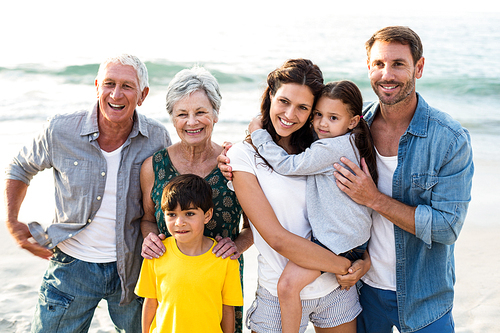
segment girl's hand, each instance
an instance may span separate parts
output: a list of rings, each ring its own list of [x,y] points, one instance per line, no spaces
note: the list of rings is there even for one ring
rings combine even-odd
[[[249,132],[252,133],[256,130],[261,129],[263,128],[262,121],[262,117],[259,115],[251,120],[251,121],[248,128]]]
[[[213,253],[218,257],[222,257],[224,259],[230,257],[230,259],[234,260],[239,258],[241,254],[238,250],[238,249],[235,243],[228,237],[223,238],[219,235],[214,238],[218,242],[213,249]]]

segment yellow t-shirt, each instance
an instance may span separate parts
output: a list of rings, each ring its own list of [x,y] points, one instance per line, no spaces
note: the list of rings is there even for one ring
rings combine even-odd
[[[187,332],[191,333],[202,332],[222,332],[220,324],[222,319],[222,305],[237,306],[243,306],[242,290],[239,275],[239,266],[236,260],[218,258],[211,252],[216,243],[215,239],[210,251],[198,256],[188,256],[180,252],[173,237],[169,237],[162,242],[166,248],[165,254],[158,259],[144,260],[142,266],[140,275],[134,292],[139,296],[147,298],[156,298],[158,302],[158,308],[150,329],[150,333],[171,332]]]

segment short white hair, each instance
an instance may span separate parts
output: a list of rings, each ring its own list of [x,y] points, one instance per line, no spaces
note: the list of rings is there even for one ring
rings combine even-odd
[[[170,116],[172,114],[174,105],[183,98],[197,91],[204,91],[206,94],[212,106],[215,118],[218,118],[218,116],[221,105],[222,96],[221,96],[218,82],[214,76],[207,70],[201,67],[195,66],[193,68],[181,70],[174,77],[167,88],[166,99],[166,109]]]
[[[140,91],[143,92],[145,88],[149,87],[148,77],[148,73],[147,69],[145,65],[138,57],[128,54],[120,54],[120,55],[109,57],[101,63],[97,74],[96,79],[100,82],[103,74],[108,64],[112,63],[116,64],[120,63],[123,65],[128,65],[132,66],[135,70],[138,78]]]

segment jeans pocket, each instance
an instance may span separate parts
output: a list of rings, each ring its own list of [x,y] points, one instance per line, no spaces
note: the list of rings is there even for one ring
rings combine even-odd
[[[66,265],[64,266],[70,265],[75,262],[79,261],[79,259],[77,259],[63,252],[56,247],[55,249],[54,247],[54,253],[50,261],[55,264],[60,265]]]
[[[58,332],[61,321],[71,303],[74,299],[74,297],[59,290],[53,286],[43,281],[39,294],[39,298],[32,327],[32,332]]]
[[[47,307],[47,311],[54,311],[58,307],[65,309],[67,309],[72,301],[73,301],[74,297],[66,293],[60,291],[56,288],[49,284],[44,281],[39,292],[40,303]]]

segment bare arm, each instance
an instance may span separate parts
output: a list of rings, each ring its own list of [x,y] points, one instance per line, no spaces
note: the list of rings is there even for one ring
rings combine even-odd
[[[152,162],[152,157],[145,160],[141,168],[140,179],[142,194],[143,206],[144,214],[141,220],[141,230],[144,240],[142,246],[142,250],[141,255],[147,259],[157,258],[162,255],[166,250],[161,240],[165,239],[165,235],[159,233],[155,216],[155,208],[154,203],[151,197],[151,193],[154,183],[154,172]]]
[[[217,236],[216,239],[218,243],[213,249],[213,253],[215,253],[217,257],[227,258],[228,257],[233,260],[238,259],[242,253],[246,251],[253,243],[253,237],[252,232],[250,228],[248,219],[243,212],[243,224],[242,229],[237,237],[233,242],[229,237],[223,238],[221,236]]]
[[[223,310],[222,314],[221,327],[223,332],[226,333],[234,333],[235,327],[235,311],[233,306],[223,305]]]
[[[243,225],[239,235],[235,242],[239,252],[242,253],[252,246],[253,244],[253,236],[252,231],[250,227],[248,218],[244,212],[243,215]]]
[[[241,171],[235,171],[233,174],[233,183],[239,202],[249,218],[267,243],[276,251],[298,265],[306,268],[320,270],[335,273],[346,274],[351,264],[349,260],[336,255],[324,248],[286,230],[279,222],[274,212],[261,188],[255,175]]]
[[[356,164],[345,158],[342,158],[341,161],[351,168],[355,174],[353,174],[336,162],[334,165],[338,172],[335,172],[338,187],[345,193],[351,197],[355,202],[373,209],[399,227],[404,230],[415,235],[415,212],[416,208],[402,203],[380,192],[376,186],[372,179],[365,161],[363,158],[361,162],[362,170]]]
[[[26,195],[28,186],[23,182],[18,180],[6,179],[4,197],[6,212],[6,225],[8,230],[20,247],[43,259],[49,259],[52,255],[52,251],[45,248],[40,245],[35,241],[30,241],[32,236],[27,225],[24,223],[18,221],[18,217],[21,205]]]
[[[346,289],[348,290],[358,282],[362,276],[363,276],[367,273],[371,266],[371,258],[366,250],[362,259],[359,259],[352,263],[352,266],[348,269],[349,273],[344,275],[336,274],[336,278],[342,289]]]
[[[313,143],[304,151],[298,154],[288,154],[284,149],[274,142],[270,134],[266,130],[263,129],[252,132],[252,144],[257,148],[260,155],[264,157],[269,164],[273,167],[273,170],[283,175],[310,175],[325,174],[330,175],[335,171],[333,163],[339,161],[343,155],[354,156],[354,151],[351,145],[349,135],[345,135],[333,138],[318,140]]]
[[[144,301],[142,312],[142,333],[149,333],[152,322],[156,313],[157,308],[158,306],[158,302],[156,298],[145,298]]]

